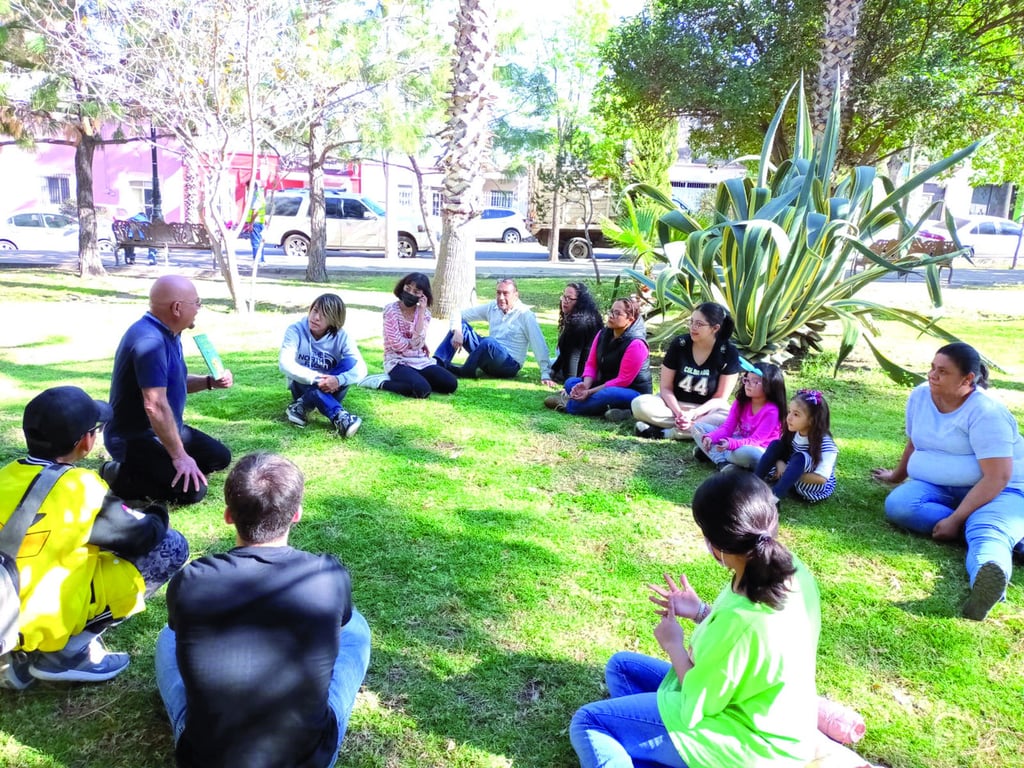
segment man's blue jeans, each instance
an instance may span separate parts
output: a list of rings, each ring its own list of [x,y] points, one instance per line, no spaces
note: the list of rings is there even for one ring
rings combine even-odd
[[[306,411],[317,410],[328,419],[333,421],[334,417],[342,410],[342,402],[348,390],[348,386],[343,386],[333,393],[322,392],[316,384],[308,385],[289,379],[288,384],[290,392],[294,400],[301,400]],[[356,364],[356,357],[348,357],[342,359],[335,367],[324,374],[337,376],[352,369]]]
[[[1024,491],[1007,488],[991,501],[975,510],[968,518],[964,527],[964,536],[967,543],[966,568],[972,586],[978,569],[986,562],[995,562],[1009,579],[1012,574],[1012,549],[1024,536]],[[885,501],[885,516],[895,525],[930,537],[935,523],[951,514],[971,489],[971,486],[941,486],[910,478],[890,492]]]
[[[629,408],[631,403],[640,393],[630,388],[624,387],[606,387],[592,394],[585,400],[579,401],[571,399],[566,403],[565,410],[568,414],[581,415],[600,415],[610,408]],[[583,380],[579,377],[570,377],[564,384],[565,391],[569,393],[574,386]]]
[[[488,337],[480,337],[467,322],[462,322],[463,347],[469,355],[462,367],[450,364],[456,352],[452,344],[453,333],[449,332],[435,350],[434,356],[444,366],[460,377],[475,378],[478,370],[491,377],[498,378],[515,378],[522,365],[509,355],[507,351],[496,342]]]
[[[668,662],[632,652],[618,652],[610,659],[605,670],[606,682],[611,698],[588,704],[578,710],[571,721],[569,732],[571,742],[579,758],[581,768],[632,768],[636,766],[664,766],[668,768],[687,768],[672,742],[657,708],[657,689],[672,667]]]
[[[355,608],[348,624],[340,630],[339,651],[335,663],[328,691],[327,706],[334,714],[338,727],[338,750],[342,743],[357,693],[365,677],[370,657],[370,630],[364,617]],[[156,678],[159,691],[172,727],[173,737],[176,745],[185,727],[187,711],[185,687],[178,666],[176,655],[176,637],[174,631],[165,626],[158,635],[155,653]]]

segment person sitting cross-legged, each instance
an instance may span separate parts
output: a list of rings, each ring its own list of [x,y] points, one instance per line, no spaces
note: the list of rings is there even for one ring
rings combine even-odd
[[[515,378],[526,359],[528,348],[532,350],[539,367],[541,382],[553,387],[548,347],[533,311],[521,303],[515,281],[509,277],[498,281],[495,301],[463,310],[452,318],[451,329],[436,350],[434,356],[439,364],[461,378],[476,378],[479,373],[496,378]],[[490,336],[482,337],[470,326],[469,322],[487,319]],[[463,365],[453,365],[452,360],[456,352],[464,347],[468,355]]]
[[[367,376],[367,367],[358,348],[343,328],[346,317],[346,306],[339,295],[328,293],[320,296],[312,303],[306,317],[292,324],[286,331],[279,355],[279,368],[285,375],[293,401],[286,409],[287,420],[299,427],[306,427],[309,412],[318,411],[328,419],[341,437],[346,438],[353,436],[361,426],[362,419],[350,413],[341,405],[350,385],[358,383]]]
[[[141,510],[129,509],[94,471],[73,466],[93,449],[99,427],[113,416],[110,406],[72,385],[47,389],[27,403],[22,424],[29,455],[0,469],[0,525],[6,526],[23,498],[45,472],[62,471],[34,515],[17,554],[20,599],[19,642],[12,652],[0,658],[0,686],[21,690],[40,680],[67,682],[100,682],[112,679],[128,667],[129,654],[107,652],[99,635],[125,618],[145,609],[145,597],[149,597],[184,565],[189,555],[188,543],[180,533],[169,528],[167,508],[153,503]]]
[[[616,408],[628,417],[632,400],[642,394],[651,394],[652,378],[649,366],[649,353],[644,322],[639,315],[639,305],[634,298],[620,298],[613,302],[606,327],[599,332],[592,343],[582,377],[571,377],[566,380],[563,391],[545,399],[545,406],[572,414],[585,415],[603,415],[607,418],[616,418],[611,415]]]
[[[225,481],[225,521],[236,529],[236,548],[194,560],[171,581],[167,591],[168,624],[158,635],[155,655],[157,684],[171,723],[178,765],[229,768],[327,767],[335,764],[357,693],[366,674],[370,656],[370,629],[352,603],[349,571],[332,555],[309,553],[289,546],[290,531],[301,518],[304,481],[300,469],[282,456],[256,452],[240,459]]]

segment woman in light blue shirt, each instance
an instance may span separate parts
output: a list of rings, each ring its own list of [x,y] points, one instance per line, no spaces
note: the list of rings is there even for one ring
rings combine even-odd
[[[926,383],[912,390],[906,409],[907,444],[896,469],[874,469],[873,476],[882,482],[900,483],[885,500],[886,517],[896,525],[941,540],[967,539],[966,567],[972,590],[961,611],[967,619],[982,620],[1003,597],[1012,572],[1012,550],[1024,537],[1024,444],[1015,419],[1005,406],[986,393],[988,371],[976,350],[966,343],[956,342],[940,348],[933,359]]]

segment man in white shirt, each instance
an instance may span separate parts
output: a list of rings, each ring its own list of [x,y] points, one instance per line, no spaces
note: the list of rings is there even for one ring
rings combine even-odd
[[[517,375],[530,349],[540,368],[541,383],[552,386],[549,353],[546,342],[533,312],[520,302],[517,286],[512,278],[504,278],[497,283],[495,301],[473,307],[453,316],[450,330],[435,352],[437,362],[460,378],[476,378],[479,372],[494,378],[512,378]],[[468,323],[477,320],[488,320],[490,336],[480,337]],[[452,365],[451,361],[457,351],[464,347],[469,355],[462,366]]]

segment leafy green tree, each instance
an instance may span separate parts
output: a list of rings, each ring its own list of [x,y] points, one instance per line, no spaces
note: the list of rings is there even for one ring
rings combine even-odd
[[[1021,120],[1024,98],[1024,4],[975,0],[862,0],[854,45],[843,42],[841,61],[853,57],[839,138],[843,165],[873,165],[893,155],[907,154],[913,145],[938,158],[967,138],[997,134],[989,154],[1009,157],[1018,151],[1002,133]],[[605,85],[628,105],[646,105],[665,115],[687,116],[698,122],[690,141],[703,154],[725,158],[755,152],[774,111],[775,95],[802,74],[819,69],[827,0],[653,0],[645,12],[616,28],[602,51],[611,73]],[[779,163],[792,154],[784,134],[777,135],[771,158]]]
[[[302,28],[295,24],[294,9],[275,0],[249,0],[241,4],[230,0],[137,2],[116,0],[82,6],[66,24],[48,24],[46,19],[59,18],[64,7],[59,0],[13,0],[12,5],[36,12],[25,14],[52,53],[48,64],[58,75],[85,80],[98,103],[127,105],[149,116],[161,130],[177,139],[192,170],[200,176],[200,219],[210,233],[214,257],[238,311],[249,309],[240,290],[234,245],[241,221],[231,230],[220,202],[233,191],[224,189],[239,137],[246,137],[254,166],[256,149],[265,145],[271,133],[263,116],[276,116],[281,123],[292,114],[281,85],[294,77],[293,50],[303,42]]]

